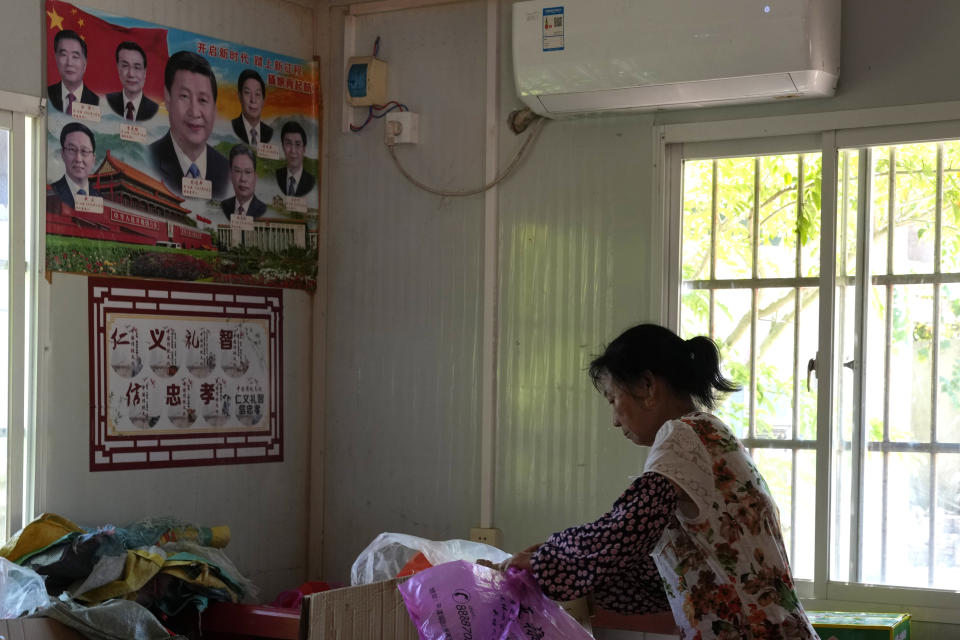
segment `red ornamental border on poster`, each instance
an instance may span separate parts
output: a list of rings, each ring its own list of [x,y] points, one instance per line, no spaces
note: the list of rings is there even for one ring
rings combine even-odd
[[[90,471],[276,462],[283,461],[282,368],[282,289],[259,287],[228,287],[155,280],[91,277],[88,281],[90,388]],[[164,326],[193,327],[195,331],[210,331],[222,326],[263,327],[266,344],[263,353],[263,416],[253,424],[240,424],[237,419],[215,427],[205,426],[209,421],[181,420],[179,425],[157,423],[163,408],[150,421],[120,429],[115,416],[111,416],[109,390],[128,379],[133,380],[141,370],[149,377],[151,367],[156,373],[164,363],[152,359],[145,368],[136,345],[131,352],[136,354],[137,369],[119,374],[110,355],[123,335],[111,332],[111,327],[149,327],[152,323]],[[163,336],[163,331],[150,329],[139,344],[152,340],[151,350]],[[172,367],[186,370],[187,349],[181,346]],[[238,381],[230,389],[236,396],[225,393],[228,403],[239,409],[240,390]],[[222,348],[219,359],[214,355],[215,368],[226,370]],[[193,384],[191,376],[184,375],[185,389]],[[180,341],[188,331],[178,331]],[[170,405],[170,385],[165,403]]]

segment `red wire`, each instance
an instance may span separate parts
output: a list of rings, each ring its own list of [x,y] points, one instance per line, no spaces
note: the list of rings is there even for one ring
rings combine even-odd
[[[371,108],[378,111],[384,110],[392,105],[396,105],[400,110],[405,110],[404,106],[398,102],[394,100],[387,103],[383,105],[371,105]]]
[[[394,100],[382,105],[370,105],[367,118],[362,124],[358,126],[351,123],[349,128],[353,132],[358,132],[366,126],[374,116],[373,111],[381,111],[395,105],[399,111],[409,110],[404,105]]]

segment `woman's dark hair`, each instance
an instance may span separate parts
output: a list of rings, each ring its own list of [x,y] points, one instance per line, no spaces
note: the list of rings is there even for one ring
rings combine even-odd
[[[714,342],[705,336],[698,336],[685,341],[667,328],[654,324],[640,324],[627,330],[607,345],[603,353],[591,361],[589,373],[596,388],[602,390],[603,379],[606,374],[617,384],[628,389],[640,380],[646,371],[663,378],[677,391],[688,393],[703,408],[712,410],[716,401],[715,391],[726,392],[736,391],[741,387],[721,374],[719,352]]]

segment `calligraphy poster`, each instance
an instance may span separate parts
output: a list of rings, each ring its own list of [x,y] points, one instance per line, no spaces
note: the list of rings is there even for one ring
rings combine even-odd
[[[46,0],[44,21],[47,38],[47,113],[46,268],[54,271],[315,289],[317,264],[317,223],[319,203],[320,95],[318,64],[212,37],[82,8],[57,0]]]
[[[114,278],[91,277],[88,282],[91,331],[90,354],[91,437],[90,464],[91,471],[120,469],[282,461],[282,289],[209,285]]]

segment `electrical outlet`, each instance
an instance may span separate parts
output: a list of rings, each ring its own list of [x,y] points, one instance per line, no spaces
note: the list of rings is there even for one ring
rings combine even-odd
[[[502,531],[496,528],[470,528],[470,540],[476,542],[486,544],[495,547],[500,548],[502,544]]]
[[[389,147],[397,144],[414,143],[419,143],[419,114],[407,111],[393,111],[386,114],[385,131],[385,142]]]

